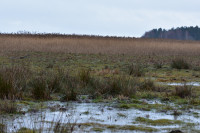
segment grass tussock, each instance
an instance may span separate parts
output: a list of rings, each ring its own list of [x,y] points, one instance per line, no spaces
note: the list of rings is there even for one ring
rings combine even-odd
[[[2,99],[6,98],[4,99],[10,98],[14,95],[12,83],[10,81],[6,81],[3,77],[4,76],[0,75],[0,98]]]
[[[46,80],[41,77],[39,77],[35,79],[31,82],[32,90],[32,95],[34,99],[41,100],[46,100],[51,99],[50,95],[50,91],[47,84]]]
[[[157,69],[161,69],[163,66],[164,65],[162,61],[160,62],[159,63],[158,61],[154,63],[154,67]]]
[[[145,79],[144,81],[140,83],[140,85],[139,89],[145,91],[156,91],[157,89],[157,87],[155,85],[154,81],[153,81],[149,79]]]
[[[90,74],[90,70],[88,69],[82,69],[79,73],[79,77],[82,82],[86,85],[90,82],[91,77]]]
[[[64,101],[76,101],[77,99],[77,95],[78,95],[77,91],[73,88],[66,90],[64,94],[64,95],[61,100]]]
[[[84,91],[80,88],[83,86],[85,86],[85,84],[86,83],[80,82],[79,77],[75,77],[71,76],[67,73],[64,75],[62,76],[64,76],[62,80],[63,87],[61,91],[61,93],[63,93],[64,94],[61,99],[63,101],[73,101],[77,100],[77,95],[81,93],[82,92]],[[83,83],[84,85],[80,85]]]
[[[5,125],[0,123],[0,133],[5,133],[6,127]]]
[[[132,75],[136,77],[140,77],[145,75],[145,73],[142,65],[140,64],[134,64],[130,66],[129,69],[129,75]]]
[[[177,86],[175,89],[175,95],[181,97],[181,98],[192,97],[193,93],[193,91],[192,86],[185,85],[183,86]]]
[[[133,79],[122,77],[111,77],[113,78],[105,79],[92,79],[88,87],[91,95],[93,95],[93,97],[104,96],[104,97],[115,96],[121,95],[130,97],[135,95],[136,93],[137,82]]]
[[[188,61],[187,63],[184,59],[180,58],[175,58],[177,59],[172,60],[171,67],[177,69],[189,69],[190,68],[190,64],[189,66]]]
[[[23,93],[27,87],[28,85],[29,80],[31,73],[31,72],[28,68],[21,66],[14,66],[10,67],[2,67],[0,70],[0,98],[2,99],[4,98],[9,99],[13,99],[13,98],[17,99],[21,99],[23,97]]]
[[[0,100],[0,114],[3,113],[13,114],[18,112],[16,103],[14,101],[6,100],[2,100],[4,101]]]

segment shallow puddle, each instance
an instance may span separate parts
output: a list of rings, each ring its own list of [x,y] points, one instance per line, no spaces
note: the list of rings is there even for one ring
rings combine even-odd
[[[198,86],[196,87],[200,86],[200,83],[198,82],[194,82],[180,83],[164,83],[162,82],[161,84],[172,86],[182,86],[186,85],[193,86]]]

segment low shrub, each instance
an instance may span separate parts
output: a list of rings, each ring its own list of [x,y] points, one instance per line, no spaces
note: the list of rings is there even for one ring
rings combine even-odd
[[[189,65],[185,60],[181,58],[177,58],[177,59],[172,60],[171,67],[177,69],[189,69]]]

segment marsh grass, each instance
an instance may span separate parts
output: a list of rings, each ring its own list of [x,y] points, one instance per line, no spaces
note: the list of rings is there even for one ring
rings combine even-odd
[[[165,56],[176,55],[181,55],[185,56],[190,55],[200,55],[199,53],[200,49],[198,41],[183,41],[156,39],[146,39],[128,38],[106,37],[97,36],[93,36],[63,35],[59,35],[51,34],[53,35],[45,34],[41,35],[17,34],[14,35],[10,34],[0,34],[0,49],[2,52],[1,54],[9,52],[29,51],[42,52],[70,53],[99,54],[99,53],[104,54],[117,54],[140,55],[161,55]]]
[[[152,99],[164,97],[170,98],[179,96],[185,100],[181,99],[184,103],[188,103],[187,98],[191,98],[193,91],[186,87],[174,90],[171,88],[165,91],[162,87],[158,88],[152,80],[146,79],[145,75],[152,74],[156,78],[156,72],[160,74],[159,77],[163,76],[160,73],[166,72],[166,78],[170,78],[174,76],[171,71],[170,67],[172,58],[182,57],[183,61],[173,60],[174,68],[179,69],[189,69],[186,67],[194,64],[198,67],[199,63],[200,49],[200,42],[184,41],[161,40],[147,39],[123,38],[101,37],[76,36],[32,35],[0,35],[0,65],[3,66],[0,70],[0,99],[25,99],[42,101],[43,100],[49,100],[56,97],[54,100],[69,101],[77,100],[77,96],[87,94],[89,98],[93,98],[97,102],[102,102],[108,100],[114,100],[130,102],[130,98],[145,99]],[[40,118],[41,125],[39,129],[27,129],[22,125],[20,130],[29,131],[40,132],[44,131],[44,123],[50,123],[49,131],[56,132],[73,132],[77,125],[74,123],[64,124],[58,119],[57,121],[47,122]],[[147,105],[137,101],[132,104],[121,104],[121,108],[129,108],[133,107],[142,110],[149,111],[152,109],[161,109],[170,110],[166,107],[158,107],[161,105]],[[144,127],[140,126],[129,126],[117,127],[117,129],[124,130],[134,130],[152,132],[156,130]],[[0,107],[0,112],[5,112],[16,113],[15,105],[10,104],[10,102],[6,101]],[[154,124],[158,122],[163,122],[163,120],[156,121],[144,119],[148,123]],[[199,101],[197,98],[190,103],[193,105],[199,105]],[[33,114],[35,110],[39,112],[37,107],[33,107]],[[28,65],[23,65],[26,61]],[[152,66],[158,69],[152,69]],[[174,92],[173,96],[169,95]],[[129,63],[135,63],[132,65]],[[189,65],[187,64],[191,61]]]

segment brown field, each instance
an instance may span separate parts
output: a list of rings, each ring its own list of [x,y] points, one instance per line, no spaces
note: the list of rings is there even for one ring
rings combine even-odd
[[[116,54],[139,55],[150,55],[173,56],[178,55],[191,56],[200,56],[200,42],[196,41],[186,41],[168,40],[148,39],[126,38],[109,37],[93,36],[88,36],[66,35],[18,35],[0,34],[0,50],[2,54],[9,52],[20,52],[24,51],[41,52],[48,52],[71,53],[95,54]]]

